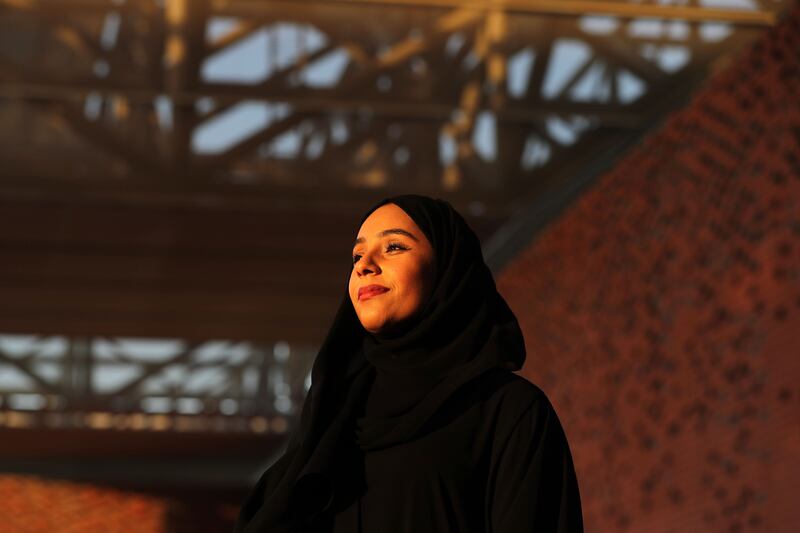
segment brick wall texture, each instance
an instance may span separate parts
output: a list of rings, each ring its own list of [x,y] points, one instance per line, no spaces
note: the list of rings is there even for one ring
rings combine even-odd
[[[517,315],[525,333],[528,360],[522,373],[548,392],[571,442],[582,494],[587,532],[674,532],[800,531],[800,174],[800,5],[796,4],[787,16],[724,70],[714,75],[692,100],[598,180],[497,277],[498,286]]]

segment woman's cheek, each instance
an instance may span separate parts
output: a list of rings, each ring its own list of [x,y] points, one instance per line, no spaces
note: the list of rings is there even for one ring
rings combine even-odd
[[[349,295],[354,306],[356,305],[357,301],[357,286],[354,278],[351,274],[351,276],[348,289]]]

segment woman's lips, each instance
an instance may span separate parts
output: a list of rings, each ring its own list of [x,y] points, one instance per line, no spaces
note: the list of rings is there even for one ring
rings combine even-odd
[[[359,289],[358,294],[358,300],[364,300],[382,294],[388,291],[389,289],[385,287],[376,285],[372,285]]]

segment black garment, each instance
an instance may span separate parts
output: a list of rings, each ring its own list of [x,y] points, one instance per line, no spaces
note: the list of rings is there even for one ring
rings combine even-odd
[[[489,531],[509,527],[496,520],[521,520],[523,515],[545,531],[581,531],[581,519],[577,485],[565,438],[551,406],[539,389],[509,372],[520,369],[525,359],[524,340],[514,315],[499,294],[483,260],[478,239],[460,215],[446,201],[405,194],[376,203],[361,219],[388,201],[399,206],[412,218],[436,251],[436,284],[423,309],[402,330],[382,335],[367,334],[358,320],[347,292],[312,369],[312,385],[285,455],[264,473],[243,506],[234,532],[287,532],[359,531],[346,523],[361,506],[364,531],[440,531],[442,526],[454,531]],[[424,505],[433,490],[438,490],[438,513]],[[485,514],[478,514],[477,497],[493,501]],[[513,376],[508,383],[491,376]]]
[[[333,508],[330,519],[334,533],[374,532],[379,533],[486,533],[576,532],[582,530],[579,493],[571,458],[562,428],[550,403],[539,388],[508,370],[499,369],[484,374],[451,398],[434,419],[430,432],[408,443],[364,454],[366,489],[362,497],[343,508]]]

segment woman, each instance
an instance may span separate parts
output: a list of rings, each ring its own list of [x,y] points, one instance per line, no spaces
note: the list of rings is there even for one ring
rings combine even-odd
[[[401,195],[378,202],[363,216],[353,252],[353,266],[346,295],[313,365],[312,382],[297,428],[293,432],[284,455],[263,474],[240,511],[235,532],[356,532],[379,533],[462,532],[570,532],[583,531],[577,480],[565,435],[550,402],[539,388],[514,373],[525,361],[525,346],[517,320],[497,291],[491,274],[484,262],[477,236],[448,202],[417,195]]]

